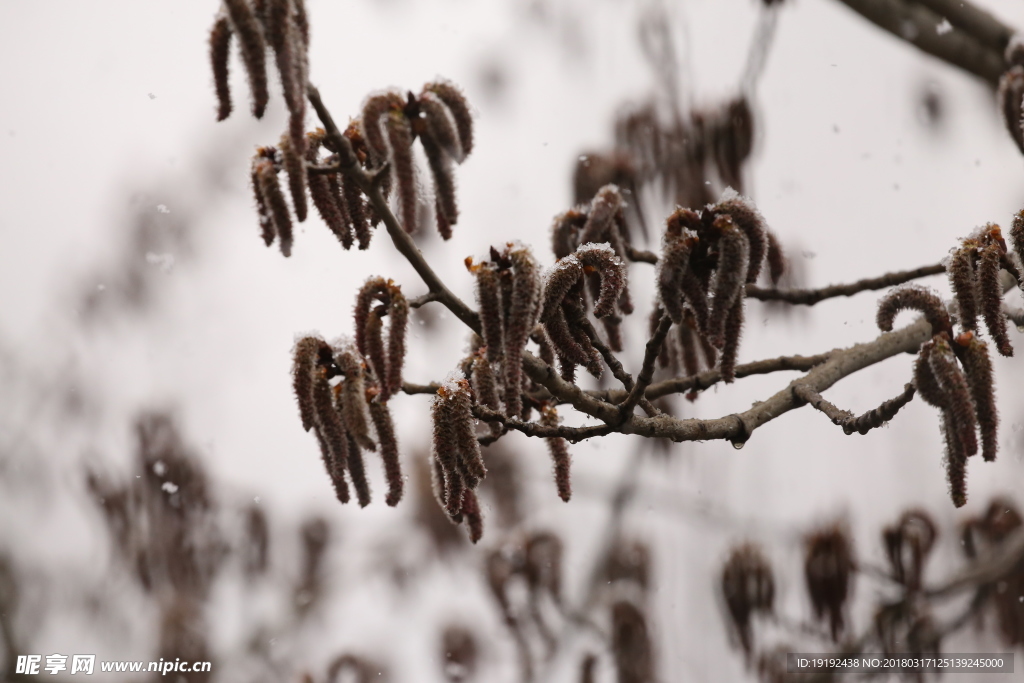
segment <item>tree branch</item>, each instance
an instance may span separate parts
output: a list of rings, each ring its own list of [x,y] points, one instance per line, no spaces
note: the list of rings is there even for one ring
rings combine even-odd
[[[1004,52],[1015,31],[984,10],[964,0],[918,0],[918,2],[949,21],[954,26],[973,36],[977,41],[1000,54]]]
[[[782,301],[793,304],[814,305],[823,300],[843,296],[848,297],[861,292],[882,289],[902,284],[923,277],[945,273],[945,267],[940,263],[910,270],[890,272],[878,277],[861,279],[852,283],[827,286],[819,289],[794,289],[786,290],[771,288],[763,288],[750,284],[746,285],[746,297],[762,301]]]
[[[797,384],[804,384],[819,393],[827,389],[846,376],[901,353],[914,352],[932,335],[931,325],[924,319],[920,319],[914,323],[897,331],[883,334],[871,342],[862,343],[846,349],[833,351],[826,361],[816,366],[809,372],[763,402],[757,403],[745,412],[714,419],[680,419],[664,416],[645,418],[634,416],[619,429],[622,433],[670,439],[676,441],[723,439],[742,445],[758,427],[804,404],[794,395],[793,387]]]
[[[590,438],[607,435],[614,431],[614,426],[607,424],[583,427],[571,427],[560,425],[549,426],[507,417],[503,414],[480,405],[473,405],[473,415],[483,421],[500,423],[506,430],[511,429],[522,432],[528,436],[545,438],[550,437],[560,437],[574,443]],[[495,439],[488,437],[484,437],[489,444]]]
[[[912,44],[922,51],[977,76],[995,87],[1006,68],[999,46],[984,44],[959,27],[941,34],[936,30],[944,18],[925,7],[902,0],[838,0],[876,25],[903,40]]]
[[[599,351],[615,378],[620,381],[627,392],[631,392],[634,388],[634,381],[630,373],[626,372],[621,363],[606,344],[600,339],[596,330],[588,319],[583,319],[582,324],[594,347]],[[649,416],[656,416],[661,412],[642,396],[638,396],[641,406]]]
[[[916,391],[913,384],[907,382],[902,393],[896,397],[884,402],[879,406],[856,418],[851,412],[840,409],[826,399],[818,392],[804,384],[793,384],[793,393],[800,399],[826,415],[834,424],[843,428],[845,434],[849,435],[856,432],[862,435],[892,419],[898,411],[912,399]]]

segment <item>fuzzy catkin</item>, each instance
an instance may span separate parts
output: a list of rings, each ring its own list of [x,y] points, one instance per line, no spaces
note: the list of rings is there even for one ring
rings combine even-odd
[[[1016,255],[1020,264],[1024,269],[1024,209],[1015,215],[1012,221],[1010,233],[1009,234],[1011,243],[1011,247]],[[1024,280],[1018,284],[1024,289]],[[1024,272],[1021,276],[1024,277]]]
[[[1009,357],[1013,356],[1013,349],[1009,339],[1006,318],[1002,312],[1002,289],[999,279],[1001,251],[999,245],[992,243],[982,249],[977,273],[978,289],[980,295],[982,314],[989,332],[1000,354]]]
[[[498,274],[494,266],[487,262],[478,266],[475,271],[476,281],[476,290],[479,307],[482,332],[488,359],[493,362],[499,361],[504,355],[504,337],[503,328],[504,324],[499,297],[499,289]]]
[[[683,235],[670,235],[667,231],[663,241],[662,253],[657,264],[656,280],[659,299],[664,310],[676,325],[681,324],[684,317],[684,294],[682,288],[682,282],[684,274],[689,267],[689,261],[692,248],[696,238]]]
[[[439,211],[438,220],[439,233],[443,239],[448,240],[452,235],[451,227],[458,222],[458,210],[455,187],[454,173],[450,159],[428,132],[420,136],[420,141],[426,155],[434,184],[436,206]]]
[[[360,507],[366,507],[371,501],[371,494],[369,484],[366,476],[364,463],[361,449],[353,433],[348,432],[348,455],[347,462],[349,474],[356,493],[357,501]]]
[[[265,203],[273,230],[279,240],[280,249],[285,258],[290,256],[293,241],[291,215],[286,201],[277,179],[277,172],[273,163],[268,160],[259,160],[255,169],[259,185],[260,195]]]
[[[299,408],[302,427],[307,432],[316,424],[315,409],[313,401],[313,388],[314,376],[320,351],[326,344],[321,338],[313,336],[303,338],[296,343],[293,354],[293,387]]]
[[[296,153],[288,135],[283,135],[280,141],[279,148],[281,152],[284,166],[287,175],[292,204],[298,221],[303,223],[306,219],[308,210],[306,198],[307,172],[304,157]]]
[[[567,503],[571,498],[572,493],[571,480],[571,457],[566,440],[561,437],[545,437],[553,467],[556,487],[559,497]],[[554,406],[545,406],[542,410],[541,424],[548,426],[557,426],[559,422],[558,412]]]
[[[995,461],[998,443],[998,416],[995,398],[993,371],[987,345],[972,334],[963,347],[962,359],[964,371],[974,404],[980,434],[983,459],[987,461]],[[962,335],[958,342],[968,335]]]
[[[393,111],[384,118],[384,124],[390,151],[391,173],[397,189],[402,226],[407,233],[415,233],[417,229],[417,208],[418,198],[416,172],[412,151],[412,132],[409,122],[401,111]]]
[[[622,197],[617,186],[613,185],[606,185],[599,190],[591,202],[586,222],[579,237],[579,241],[581,245],[590,243],[607,242],[611,241],[610,233],[614,230],[614,220],[617,213],[622,210],[623,202]]]
[[[708,336],[713,345],[720,349],[724,347],[726,341],[725,332],[726,320],[736,298],[741,298],[749,264],[749,244],[745,235],[727,215],[721,215],[714,219],[714,226],[719,232],[718,248],[719,252],[712,289],[713,295],[708,320]]]
[[[770,229],[766,229],[767,247],[766,259],[769,271],[769,279],[773,286],[777,286],[787,269],[787,264],[785,255],[777,236]]]
[[[876,318],[877,326],[883,331],[888,332],[892,331],[896,315],[904,309],[914,309],[922,312],[932,327],[933,335],[942,332],[951,332],[951,323],[948,313],[940,298],[932,291],[919,285],[910,285],[902,285],[891,290],[880,300]]]
[[[460,143],[461,151],[463,158],[467,156],[472,152],[474,143],[472,118],[467,101],[461,91],[451,83],[442,81],[429,83],[424,86],[424,91],[432,93],[438,97],[448,108],[453,118]]]
[[[596,245],[584,245],[577,249],[575,255],[584,272],[588,269],[596,270],[600,277],[600,295],[594,306],[593,312],[595,317],[602,318],[614,313],[616,303],[626,284],[626,271],[624,265],[611,249]]]
[[[247,0],[223,0],[238,39],[243,61],[247,72],[252,98],[252,115],[259,120],[264,114],[269,98],[265,57],[265,46],[261,29]]]
[[[478,499],[474,491],[467,489],[463,492],[463,498],[461,510],[461,515],[465,519],[471,543],[476,544],[482,538],[483,532],[483,518]]]
[[[327,446],[327,451],[324,455],[324,461],[329,464],[328,471],[335,483],[336,490],[340,487],[336,480],[341,478],[341,472],[347,468],[348,454],[348,436],[340,415],[336,409],[332,397],[332,390],[324,372],[320,370],[314,379],[313,392],[313,398],[316,420],[316,431],[321,440],[321,446]]]
[[[383,388],[381,400],[385,401],[401,391],[403,380],[403,370],[406,351],[406,338],[409,314],[409,303],[398,286],[390,286],[389,290],[390,296],[390,305],[388,309],[389,320],[386,377],[382,379]]]
[[[727,316],[724,328],[724,343],[720,360],[720,369],[723,381],[729,384],[735,380],[735,369],[739,345],[744,319],[744,299],[741,295],[734,302]]]
[[[535,326],[539,305],[540,279],[537,265],[528,249],[523,247],[510,250],[509,257],[512,264],[512,290],[507,325],[504,331],[505,339],[504,359],[507,415],[511,417],[523,417],[523,408],[519,389],[522,373],[522,356],[531,332]]]
[[[756,282],[759,275],[768,250],[768,238],[766,232],[766,225],[763,217],[750,200],[739,195],[733,195],[713,206],[710,211],[715,214],[725,214],[729,216],[737,227],[743,232],[747,239],[749,247],[749,255],[746,282],[751,283]]]
[[[954,252],[950,259],[948,270],[950,281],[959,309],[960,324],[964,330],[977,331],[977,316],[978,312],[977,289],[973,256],[976,250],[973,245],[965,245]]]
[[[383,463],[385,476],[388,486],[388,491],[385,501],[387,505],[394,507],[399,503],[403,495],[404,484],[399,455],[399,448],[390,410],[387,404],[379,401],[370,401],[369,406],[370,415],[373,422],[379,446],[378,451]]]
[[[465,159],[454,123],[447,107],[444,103],[434,92],[425,91],[420,94],[418,101],[429,135],[445,154],[458,163],[460,163]]]
[[[371,436],[367,418],[368,408],[366,398],[366,392],[361,359],[349,348],[337,355],[336,361],[344,376],[338,395],[338,407],[340,411],[348,432],[359,446],[368,450],[376,450],[376,445]]]
[[[929,365],[943,392],[947,398],[946,410],[952,431],[956,434],[967,456],[977,453],[976,422],[975,410],[967,381],[957,364],[948,342],[944,339],[939,339],[929,354]]]
[[[210,57],[218,106],[217,120],[221,121],[229,117],[232,110],[229,82],[229,70],[230,48],[233,32],[230,21],[226,15],[221,15],[215,21],[209,37]]]

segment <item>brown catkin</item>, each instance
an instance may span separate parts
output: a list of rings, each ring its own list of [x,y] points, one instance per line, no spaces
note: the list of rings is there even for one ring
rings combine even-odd
[[[656,280],[659,299],[664,310],[676,324],[680,324],[684,317],[684,294],[682,288],[683,276],[688,268],[691,251],[696,239],[683,235],[670,235],[666,232],[663,244],[662,253],[657,266]]]
[[[497,271],[491,263],[483,263],[475,268],[476,284],[476,291],[481,322],[482,335],[486,348],[487,358],[493,362],[499,361],[504,355],[504,324],[499,297],[499,280]]]
[[[261,236],[266,246],[270,246],[273,242],[276,236],[269,210],[260,189],[260,170],[263,164],[268,163],[274,163],[265,159],[258,159],[253,162],[250,174],[251,186],[253,190],[261,232]]]
[[[746,282],[751,283],[756,282],[759,275],[768,250],[768,239],[766,231],[766,224],[763,217],[750,200],[734,193],[709,209],[713,214],[727,214],[739,229],[745,234],[749,247],[749,255]]]
[[[379,301],[388,288],[388,283],[384,278],[377,276],[367,279],[357,294],[354,310],[355,334],[356,347],[362,356],[369,356],[369,347],[366,334],[366,326],[374,301]]]
[[[383,340],[383,323],[381,317],[383,306],[378,306],[376,310],[371,311],[368,317],[364,331],[367,344],[367,352],[366,356],[378,380],[382,382],[386,381],[387,365],[387,357],[386,350]]]
[[[932,371],[948,400],[946,408],[951,428],[961,442],[964,452],[969,456],[977,453],[976,424],[976,416],[967,381],[957,364],[948,342],[944,339],[938,339],[929,356],[929,364]]]
[[[369,97],[363,105],[362,116],[362,136],[366,143],[370,154],[370,160],[372,167],[379,168],[388,157],[388,146],[380,124],[381,118],[394,110],[400,110],[404,105],[404,100],[400,95],[394,92],[387,92]]]
[[[766,258],[769,271],[769,279],[773,286],[777,285],[787,270],[787,263],[785,255],[777,236],[770,229],[766,229],[767,245],[768,243]]]
[[[304,88],[305,84],[300,80],[302,70],[300,65],[301,57],[293,34],[295,30],[291,10],[291,0],[267,0],[267,18],[265,24],[267,39],[274,51],[285,102],[292,117],[304,110],[305,97]]]
[[[951,331],[951,325],[948,313],[940,298],[931,290],[919,285],[910,284],[897,287],[891,290],[880,300],[876,318],[877,327],[886,332],[892,331],[896,315],[904,309],[914,309],[922,312],[932,327],[933,334]]]
[[[328,456],[325,456],[325,463],[329,463],[328,470],[333,479],[342,477],[340,472],[347,468],[348,452],[348,439],[344,424],[339,413],[336,409],[332,397],[332,390],[329,384],[325,373],[321,369],[314,378],[313,393],[317,435],[322,439],[322,445],[326,445]],[[336,489],[340,486],[335,482]]]
[[[442,481],[444,485],[441,489],[444,495],[441,502],[451,517],[458,512],[461,499],[462,480],[458,470],[458,455],[456,438],[452,418],[452,390],[446,383],[433,398],[431,407],[433,431],[433,455],[442,474]],[[458,499],[453,499],[453,493],[457,493]]]
[[[561,259],[572,253],[579,245],[579,234],[587,219],[586,213],[573,209],[556,216],[552,228],[552,249],[556,259]]]
[[[338,394],[338,406],[348,431],[362,449],[375,450],[376,445],[371,436],[367,416],[366,385],[364,380],[362,362],[355,350],[350,348],[343,351],[337,355],[336,362],[344,375]]]
[[[394,507],[400,502],[403,494],[404,483],[399,455],[399,449],[391,413],[387,404],[376,400],[369,403],[370,416],[373,422],[379,446],[378,451],[383,463],[385,476],[388,486],[388,492],[385,501],[388,505]]]
[[[606,185],[599,190],[591,202],[588,212],[588,216],[579,238],[580,244],[611,242],[610,234],[614,229],[614,220],[617,213],[621,211],[624,203],[618,187],[614,185]]]
[[[346,175],[342,175],[339,179],[342,195],[348,211],[348,216],[359,246],[359,250],[365,250],[369,248],[372,235],[370,227],[370,222],[366,204],[355,180]]]
[[[283,135],[280,141],[279,148],[281,152],[284,166],[288,179],[289,188],[296,217],[299,222],[305,221],[308,211],[306,197],[307,173],[304,158],[296,153],[288,135]]]
[[[483,479],[486,475],[486,470],[474,428],[474,419],[472,415],[472,401],[468,382],[461,380],[458,384],[458,390],[451,399],[451,408],[450,417],[452,421],[453,433],[465,475],[478,481]]]
[[[473,357],[471,384],[479,404],[492,410],[500,411],[498,386],[492,364],[478,352]],[[492,423],[492,428],[496,426],[500,429],[499,423]]]
[[[1002,312],[1002,289],[999,279],[1001,250],[997,244],[993,243],[986,246],[981,252],[978,270],[978,289],[980,296],[982,313],[989,332],[1000,354],[1009,357],[1013,355],[1013,349],[1009,339],[1006,320]]]
[[[218,106],[217,120],[221,121],[229,117],[232,110],[229,82],[229,68],[230,48],[233,32],[230,21],[226,15],[220,15],[215,21],[209,37],[210,57]]]
[[[523,416],[521,396],[518,390],[521,381],[523,352],[536,323],[539,304],[540,284],[539,269],[528,248],[524,247],[517,247],[510,250],[508,256],[512,264],[512,291],[505,335],[505,348],[504,353],[506,397],[506,411],[508,416]]]
[[[572,491],[570,474],[571,458],[566,439],[560,437],[545,437],[553,465],[556,487],[559,496],[563,501],[567,502],[571,499]],[[559,425],[559,417],[555,406],[543,406],[541,424],[553,427]]]
[[[247,0],[223,0],[235,32],[238,36],[243,62],[246,68],[252,97],[252,113],[258,119],[263,116],[269,99],[265,55],[265,46],[261,29]]]
[[[966,479],[966,464],[968,455],[964,449],[963,442],[955,426],[955,422],[948,410],[943,413],[942,428],[946,444],[945,461],[950,497],[956,508],[963,507],[967,502]]]
[[[278,238],[282,254],[286,257],[290,256],[293,241],[291,215],[286,201],[277,179],[277,172],[273,164],[267,160],[257,162],[256,170],[260,193],[267,207],[271,223]]]
[[[998,416],[995,398],[993,371],[987,345],[972,334],[969,339],[963,340],[966,334],[957,339],[958,343],[962,340],[967,343],[963,346],[962,358],[965,375],[973,398],[982,444],[981,444],[983,459],[987,461],[995,461],[998,443]]]
[[[353,240],[352,231],[347,219],[347,210],[340,192],[340,187],[337,174],[308,174],[307,181],[312,202],[321,218],[345,249],[350,249]],[[323,131],[308,134],[305,160],[311,164],[317,164],[319,160],[319,149],[323,139]]]
[[[718,261],[712,286],[713,295],[708,320],[708,336],[713,345],[720,349],[724,347],[726,340],[725,332],[726,320],[737,298],[742,298],[743,287],[746,280],[750,250],[747,238],[730,217],[722,215],[715,218],[714,227],[719,231],[718,250]]]
[[[944,409],[948,406],[949,398],[939,383],[932,370],[929,361],[931,353],[935,345],[935,341],[929,341],[922,345],[914,366],[914,385],[924,401],[937,408]]]
[[[751,544],[745,544],[733,549],[722,570],[721,579],[721,588],[731,620],[739,637],[741,645],[747,653],[753,652],[753,635],[751,627],[751,617],[758,613],[771,613],[773,609],[775,588],[773,570],[759,547]]]
[[[977,331],[977,316],[978,312],[977,287],[973,257],[976,251],[976,245],[970,244],[957,249],[951,256],[948,268],[949,276],[954,295],[958,305],[960,322],[963,329],[973,331]]]
[[[408,120],[401,111],[393,111],[385,117],[384,124],[390,150],[391,171],[397,190],[403,230],[411,234],[417,231],[418,198],[416,172],[412,151],[412,131]]]
[[[744,319],[744,297],[738,296],[734,302],[727,316],[724,328],[724,337],[725,341],[720,359],[720,369],[723,381],[729,384],[735,380],[735,368]]]
[[[613,314],[617,300],[626,284],[626,273],[625,266],[612,250],[606,247],[597,245],[584,245],[576,250],[576,256],[584,270],[592,268],[599,273],[601,282],[600,295],[594,306],[593,312],[596,318],[601,318]]]
[[[483,530],[483,518],[478,499],[474,491],[467,489],[463,492],[463,497],[461,513],[466,522],[467,527],[471,543],[475,544],[482,538]]]
[[[1011,229],[1009,234],[1011,239],[1011,247],[1017,256],[1022,268],[1024,268],[1024,210],[1017,212],[1012,220]],[[1024,288],[1024,281],[1019,283],[1022,288]]]
[[[350,500],[350,493],[348,485],[345,479],[345,472],[347,468],[347,450],[345,454],[345,461],[339,463],[334,457],[331,452],[330,447],[320,433],[319,428],[314,428],[313,431],[317,437],[323,461],[335,492],[336,498],[343,504],[347,504]]]
[[[466,99],[460,90],[452,84],[443,81],[429,83],[424,86],[424,91],[433,93],[447,106],[452,116],[457,131],[463,159],[472,152],[474,139],[473,134],[473,121]]]
[[[429,135],[445,154],[458,163],[464,160],[458,135],[451,116],[447,107],[436,94],[425,90],[419,97],[418,101]]]
[[[409,312],[409,303],[398,286],[389,286],[390,303],[388,313],[389,319],[386,378],[382,380],[383,388],[381,400],[385,401],[391,396],[400,392],[402,387],[404,361],[406,353],[406,340]]]
[[[321,349],[329,348],[321,338],[313,336],[301,338],[296,344],[293,353],[293,387],[299,409],[303,429],[308,432],[316,423],[315,412],[313,401],[313,381]]]
[[[447,240],[452,236],[451,227],[457,223],[458,217],[458,209],[455,188],[454,173],[450,159],[429,133],[424,133],[420,138],[434,182],[436,204],[438,211],[438,229],[443,239]]]
[[[351,478],[353,486],[356,492],[357,500],[360,507],[366,507],[371,501],[371,494],[369,484],[366,476],[364,463],[361,449],[353,434],[349,431],[348,436],[348,457],[347,461],[349,474]]]

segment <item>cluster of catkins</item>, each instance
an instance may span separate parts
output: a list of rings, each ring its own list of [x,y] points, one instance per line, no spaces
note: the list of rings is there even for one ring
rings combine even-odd
[[[622,351],[621,317],[634,311],[626,278],[625,264],[630,237],[625,217],[626,203],[618,185],[608,184],[598,190],[588,204],[579,206],[557,216],[552,229],[552,248],[558,263],[548,275],[545,291],[545,307],[550,292],[563,300],[549,303],[553,308],[544,310],[552,321],[542,320],[556,348],[564,379],[573,380],[576,365],[584,366],[598,378],[601,374],[601,360],[584,329],[578,329],[580,316],[585,316],[588,292],[584,289],[583,278],[577,274],[581,268],[587,275],[589,293],[595,302],[594,314],[602,323],[606,332],[609,347],[616,352]],[[563,317],[576,339],[567,339],[561,324]],[[551,287],[569,287],[565,294]],[[612,294],[614,288],[614,298],[601,299]]]
[[[437,226],[444,240],[451,237],[451,228],[458,220],[453,165],[464,161],[473,146],[472,118],[464,96],[455,85],[440,81],[426,84],[418,97],[409,92],[405,98],[393,91],[368,97],[361,118],[353,121],[343,133],[357,161],[365,171],[378,171],[388,164],[389,172],[381,180],[381,190],[386,200],[395,189],[403,228],[410,233],[417,231],[421,187],[411,145],[418,137],[426,154],[434,182]],[[252,182],[264,241],[268,246],[278,237],[283,255],[289,256],[292,244],[292,216],[277,176],[284,169],[295,215],[300,223],[307,218],[307,191],[319,215],[347,250],[357,241],[360,249],[368,249],[372,229],[382,220],[360,189],[358,182],[341,167],[335,142],[320,128],[295,141],[290,131],[282,137],[279,146],[258,148],[252,164]],[[321,158],[321,148],[330,154]]]
[[[718,203],[707,206],[702,213],[680,207],[667,220],[657,271],[658,304],[652,316],[652,326],[656,328],[662,315],[667,315],[676,327],[675,345],[667,344],[662,364],[671,363],[673,350],[681,358],[686,375],[696,374],[699,369],[698,348],[702,350],[707,366],[719,365],[724,382],[734,380],[738,347],[744,319],[745,285],[756,281],[766,262],[773,282],[777,282],[783,273],[785,262],[777,240],[752,202],[732,191],[726,191]]]
[[[556,406],[546,403],[523,402],[523,395],[536,388],[522,372],[522,359],[527,343],[532,340],[538,344],[542,361],[554,363],[553,349],[543,328],[536,326],[541,313],[542,282],[539,267],[528,247],[512,241],[500,251],[492,247],[489,260],[478,262],[469,257],[465,264],[475,278],[481,323],[480,344],[469,360],[467,370],[476,402],[482,406],[511,418],[528,419],[532,407],[536,406],[541,412],[541,425],[558,426],[559,420]],[[554,464],[556,485],[560,497],[567,502],[571,498],[570,457],[566,440],[560,437],[546,437],[546,441]],[[500,425],[492,422],[492,432],[500,432]]]
[[[1008,335],[1006,318],[1001,309],[1003,290],[1000,280],[1000,270],[1005,267],[1013,272],[1018,271],[1008,256],[1007,247],[998,225],[987,224],[962,241],[962,245],[952,252],[948,265],[949,277],[959,310],[959,320],[963,330],[977,333],[979,312],[984,321],[989,333],[1001,356],[1013,356],[1013,351]],[[1017,217],[1014,224],[1017,231],[1021,230],[1021,218]],[[1013,241],[1018,245],[1024,244],[1019,237]]]
[[[991,552],[1020,530],[1024,523],[1021,513],[1015,504],[1006,498],[996,498],[990,504],[984,514],[965,523],[962,538],[964,550],[968,557],[975,559],[981,554]],[[985,608],[994,614],[1004,643],[1010,646],[1024,645],[1024,603],[1019,599],[1024,593],[1024,563],[1019,562],[1002,577],[988,586],[985,592]]]
[[[852,582],[855,566],[852,544],[844,527],[837,525],[830,525],[810,533],[804,540],[804,579],[815,619],[827,621],[834,641],[839,642],[844,626],[845,607],[852,593]],[[753,618],[758,615],[769,616],[773,615],[776,584],[773,569],[761,549],[756,544],[746,543],[733,549],[723,566],[720,583],[728,615],[743,650],[749,656],[754,653]]]
[[[904,285],[893,290],[880,301],[877,316],[878,328],[891,332],[896,315],[903,309],[914,309],[922,312],[932,328],[933,337],[921,346],[914,368],[914,384],[922,399],[940,409],[946,446],[946,467],[952,500],[958,508],[966,503],[966,460],[978,452],[978,433],[980,433],[982,455],[987,462],[996,458],[998,420],[995,401],[993,373],[987,345],[977,334],[967,329],[958,335],[954,334],[950,316],[937,294],[919,285]]]
[[[635,180],[639,186],[658,183],[661,191],[681,206],[702,206],[713,201],[709,183],[713,176],[708,172],[713,168],[722,187],[743,188],[743,166],[753,150],[754,130],[754,114],[746,97],[739,97],[717,108],[692,112],[687,120],[672,118],[667,123],[652,104],[624,113],[615,124],[616,149],[631,159]]]
[[[387,504],[393,506],[400,501],[403,491],[403,481],[394,426],[387,400],[401,389],[408,305],[397,284],[374,277],[359,291],[356,306],[356,342],[344,341],[333,346],[316,335],[300,338],[294,349],[293,386],[298,402],[303,429],[315,431],[323,459],[340,503],[348,503],[350,496],[346,473],[354,486],[359,504],[364,507],[370,503],[370,492],[363,464],[363,450],[378,452],[383,462],[388,487]],[[382,320],[385,315],[389,318],[387,341],[385,345]],[[331,380],[339,375],[342,380],[332,385]]]
[[[433,446],[431,456],[433,489],[436,497],[452,522],[459,524],[466,521],[471,542],[476,543],[483,535],[483,521],[476,489],[487,473],[475,431],[472,411],[473,397],[469,382],[460,371],[452,371],[432,399]]]

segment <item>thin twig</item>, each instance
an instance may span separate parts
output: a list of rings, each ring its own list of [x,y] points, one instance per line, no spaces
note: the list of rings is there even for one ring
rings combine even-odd
[[[849,297],[860,292],[882,289],[901,284],[923,277],[945,273],[945,267],[940,263],[910,270],[893,272],[872,278],[867,278],[846,284],[832,285],[818,289],[786,289],[764,288],[753,285],[746,285],[746,297],[764,301],[781,301],[793,304],[813,305],[823,300],[843,296]]]
[[[588,319],[584,319],[582,323],[585,333],[589,336],[594,347],[599,351],[613,375],[623,386],[626,392],[631,392],[634,387],[634,381],[631,374],[627,372],[608,346],[601,340],[596,330]],[[662,412],[656,408],[646,399],[640,397],[641,401],[640,405],[650,417],[658,415]]]
[[[510,418],[501,413],[479,405],[473,405],[473,412],[474,416],[484,421],[500,423],[505,428],[522,432],[528,436],[544,438],[551,437],[562,437],[574,443],[587,439],[606,435],[612,433],[615,428],[611,425],[607,424],[584,427],[571,427],[560,425],[554,426],[542,425],[538,423],[521,421],[517,418]]]
[[[824,414],[836,425],[841,427],[848,436],[856,432],[863,435],[872,429],[880,426],[894,417],[897,412],[913,398],[916,390],[913,384],[908,383],[901,394],[894,398],[884,402],[879,406],[855,418],[853,413],[838,408],[826,399],[818,392],[803,384],[793,384],[793,391],[796,396]]]
[[[627,397],[619,406],[620,413],[625,420],[631,414],[634,408],[643,397],[653,378],[656,362],[661,350],[662,346],[672,324],[671,318],[667,315],[663,315],[656,330],[646,345],[643,364],[635,385],[630,389]]]
[[[410,308],[417,309],[428,303],[432,302],[439,301],[439,296],[434,292],[432,291],[409,300],[409,304]]]

